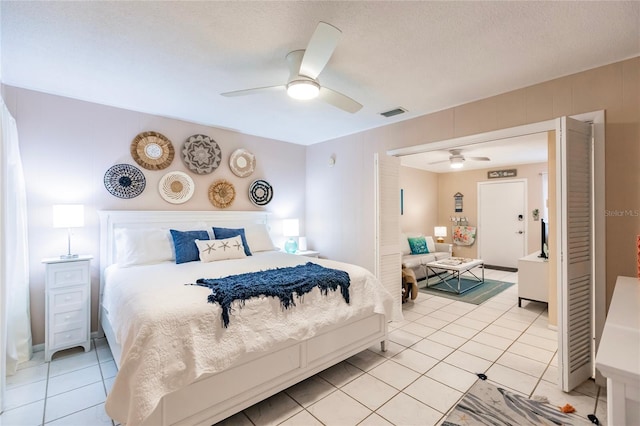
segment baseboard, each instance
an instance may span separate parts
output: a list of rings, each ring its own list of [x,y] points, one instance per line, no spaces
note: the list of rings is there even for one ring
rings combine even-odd
[[[32,350],[33,352],[37,352],[44,351],[44,343],[40,343],[42,344],[37,344],[32,346]],[[90,338],[94,339],[95,338],[100,338],[104,337],[104,334],[102,334],[98,331],[95,331],[90,333]]]
[[[490,269],[503,271],[512,272],[518,272],[518,270],[517,268],[509,267],[505,267],[501,266],[484,264],[484,268],[486,269]]]

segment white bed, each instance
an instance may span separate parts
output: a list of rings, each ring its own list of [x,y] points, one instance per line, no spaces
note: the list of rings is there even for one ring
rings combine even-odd
[[[220,306],[206,302],[210,289],[197,286],[184,286],[200,278],[213,278],[281,266],[296,266],[312,259],[273,251],[257,252],[251,257],[207,263],[195,262],[180,264],[165,262],[142,266],[120,267],[116,263],[115,236],[119,229],[169,228],[186,230],[203,229],[219,226],[238,228],[268,222],[269,214],[264,212],[183,212],[105,211],[100,213],[101,227],[101,277],[100,322],[120,370],[106,402],[107,413],[117,421],[130,425],[213,424],[377,343],[384,347],[391,298],[372,274],[359,267],[323,259],[313,259],[314,263],[331,268],[347,270],[351,279],[349,305],[338,290],[323,295],[315,288],[289,309],[283,309],[276,298],[257,298],[248,300],[242,307],[234,303],[228,329],[222,327]]]

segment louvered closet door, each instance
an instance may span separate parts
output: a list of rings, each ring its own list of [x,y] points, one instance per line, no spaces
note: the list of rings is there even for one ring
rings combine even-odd
[[[400,160],[395,157],[375,154],[376,210],[376,268],[375,273],[378,278],[393,297],[393,306],[392,317],[387,320],[402,320],[401,283],[401,256],[399,243],[400,227],[400,199],[399,180]]]
[[[589,124],[566,117],[558,119],[559,130],[557,137],[557,169],[560,185],[557,186],[559,211],[557,217],[560,225],[558,242],[560,255],[558,304],[559,310],[559,352],[560,386],[566,393],[592,376],[593,367],[592,333],[593,245],[592,153],[591,128]]]

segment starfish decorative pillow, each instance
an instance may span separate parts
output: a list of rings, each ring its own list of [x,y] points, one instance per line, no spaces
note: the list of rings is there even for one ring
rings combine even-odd
[[[195,242],[199,253],[199,257],[202,262],[209,262],[230,259],[244,258],[246,256],[243,243],[240,235],[234,237],[225,239],[203,240],[196,239]]]

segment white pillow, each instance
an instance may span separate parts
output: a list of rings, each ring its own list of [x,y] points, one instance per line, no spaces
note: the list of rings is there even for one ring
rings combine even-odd
[[[429,253],[435,253],[436,251],[435,243],[432,236],[426,236],[425,238],[427,245],[427,246]]]
[[[265,224],[256,224],[244,227],[246,240],[251,252],[279,250],[273,243]]]
[[[401,232],[400,237],[400,248],[403,255],[407,255],[411,254],[411,250],[408,242],[408,238],[406,234]]]
[[[171,238],[169,231],[165,229],[155,228],[125,229],[115,229],[116,262],[121,267],[126,267],[145,264],[151,264],[174,260]]]
[[[246,257],[242,240],[240,235],[234,237],[225,239],[205,240],[195,240],[201,262],[210,262],[220,260],[243,258]]]

